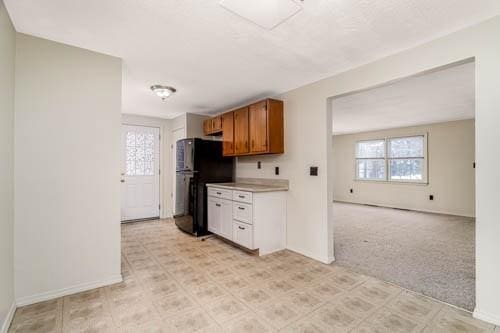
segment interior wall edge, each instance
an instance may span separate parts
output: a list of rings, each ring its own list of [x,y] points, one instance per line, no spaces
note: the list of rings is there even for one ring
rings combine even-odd
[[[17,308],[16,302],[14,301],[13,301],[11,306],[3,323],[1,328],[0,329],[0,333],[8,333],[8,331],[14,317],[15,312]]]
[[[473,317],[480,320],[491,323],[500,327],[500,317],[494,314],[489,313],[481,311],[478,307],[476,307],[473,312]]]

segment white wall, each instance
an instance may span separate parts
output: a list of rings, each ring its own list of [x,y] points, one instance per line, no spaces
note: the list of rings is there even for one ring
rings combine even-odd
[[[16,299],[20,305],[106,284],[121,280],[120,263],[120,147],[121,125],[121,79],[122,67],[120,59],[18,33],[16,47],[15,180],[15,261]]]
[[[2,1],[0,0],[0,119],[0,332],[6,331],[12,311],[14,302],[14,276],[13,253],[14,202],[13,198],[14,194],[13,189],[14,175],[13,171],[14,155],[14,88],[15,80],[14,76],[15,62],[15,32]]]
[[[290,179],[290,190],[288,194],[287,223],[287,247],[320,260],[327,261],[333,258],[333,168],[330,97],[372,87],[475,56],[476,72],[476,280],[476,316],[500,325],[500,261],[497,256],[500,251],[500,212],[498,208],[500,193],[500,177],[497,169],[500,164],[500,154],[492,153],[498,151],[500,115],[498,111],[500,100],[498,89],[500,85],[500,44],[497,39],[500,34],[500,16],[478,25],[380,60],[277,96],[285,102],[285,154],[274,157],[274,163],[282,167],[282,177]],[[310,165],[319,165],[319,177],[310,177],[307,171]],[[245,167],[245,161],[240,159],[237,173],[250,169]],[[247,177],[254,174],[245,171]]]
[[[475,143],[474,120],[470,120],[458,121],[369,132],[334,136],[333,141],[334,174],[333,183],[334,200],[357,203],[373,204],[383,206],[449,214],[475,217],[475,171],[472,166],[475,159]],[[398,137],[425,134],[427,132],[428,150],[428,184],[397,183],[368,181],[356,181],[355,162],[355,147],[357,141],[394,137]],[[432,193],[434,200],[428,200]],[[352,188],[354,193],[349,193]]]
[[[195,137],[207,139],[212,139],[212,137],[208,137],[204,136],[203,129],[203,121],[210,117],[202,115],[187,113],[186,116],[186,133],[187,137]]]

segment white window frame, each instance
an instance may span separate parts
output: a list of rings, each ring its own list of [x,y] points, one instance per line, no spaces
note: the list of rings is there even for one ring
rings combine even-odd
[[[428,133],[416,133],[407,135],[368,139],[359,140],[355,142],[354,157],[355,181],[365,182],[388,183],[413,184],[420,185],[428,185]],[[390,180],[390,161],[394,159],[423,159],[422,180]],[[415,157],[393,158],[390,157],[389,146],[389,140],[394,139],[410,138],[412,137],[423,137],[423,157]],[[358,160],[377,160],[377,159],[385,161],[385,179],[379,179],[359,178]],[[383,158],[358,158],[357,155],[358,143],[367,142],[371,141],[384,141],[385,153]]]
[[[374,139],[360,140],[356,142],[355,147],[355,170],[356,174],[355,175],[356,180],[362,181],[377,182],[386,182],[387,180],[387,143],[384,138],[380,139]],[[384,160],[384,165],[385,179],[371,178],[359,178],[359,174],[358,161],[360,160]],[[384,155],[383,157],[375,158],[360,158],[356,155],[358,155],[358,143],[367,142],[372,142],[374,141],[383,141],[384,143]]]

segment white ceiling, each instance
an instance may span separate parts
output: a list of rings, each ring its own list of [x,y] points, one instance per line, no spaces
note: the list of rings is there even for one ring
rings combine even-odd
[[[471,62],[425,74],[404,79],[394,83],[337,98],[332,101],[333,117],[333,131],[335,135],[410,126],[474,118],[475,112],[475,64]]]
[[[273,30],[267,30],[234,14],[220,6],[217,0],[91,0],[79,1],[57,0],[4,0],[17,31],[120,57],[124,59],[123,112],[170,118],[184,112],[214,112],[280,93],[419,44],[500,14],[500,0],[295,0],[304,8]],[[178,89],[177,93],[163,102],[148,89],[153,84],[171,85]]]

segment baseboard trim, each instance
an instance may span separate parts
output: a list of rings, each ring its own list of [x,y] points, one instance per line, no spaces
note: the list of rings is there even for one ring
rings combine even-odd
[[[500,316],[491,314],[478,310],[477,307],[476,307],[473,312],[473,317],[477,319],[482,320],[486,322],[490,323],[494,325],[500,326]]]
[[[328,257],[318,256],[310,252],[292,248],[294,247],[288,247],[288,245],[286,249],[304,256],[315,260],[325,264],[331,264],[336,259],[332,256],[334,255]]]
[[[389,208],[405,210],[416,212],[430,213],[435,214],[445,215],[449,215],[461,217],[475,218],[474,215],[467,214],[463,214],[455,212],[445,211],[439,210],[419,209],[400,206],[380,203],[370,202],[364,202],[352,201],[345,199],[334,199],[333,202],[363,205],[375,206],[385,208]]]
[[[2,325],[0,332],[3,333],[7,333],[11,324],[12,321],[17,307],[15,302],[13,302]]]
[[[22,297],[16,300],[16,303],[18,307],[29,305],[65,296],[89,290],[102,287],[113,284],[123,282],[122,274],[98,281],[80,284],[75,286],[69,287],[25,297]]]

